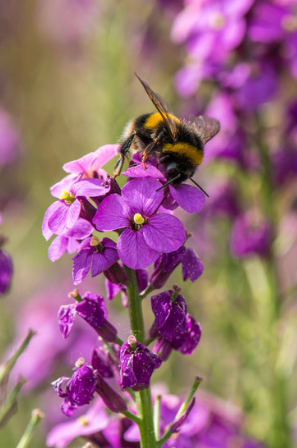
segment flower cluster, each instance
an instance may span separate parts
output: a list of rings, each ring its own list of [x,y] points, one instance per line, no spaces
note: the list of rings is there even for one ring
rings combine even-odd
[[[64,165],[67,176],[51,188],[51,194],[58,199],[46,210],[42,227],[43,235],[47,240],[55,236],[49,248],[49,258],[55,262],[66,252],[74,255],[72,273],[74,285],[80,284],[90,272],[92,277],[102,274],[106,277],[107,299],[112,300],[118,291],[122,292],[124,306],[129,306],[131,316],[131,334],[126,343],[121,340],[115,327],[108,318],[105,297],[89,291],[81,296],[77,289],[68,295],[75,301],[60,307],[58,314],[59,329],[64,338],[68,338],[79,317],[100,336],[102,344],[94,347],[89,362],[79,359],[72,377],[62,377],[52,383],[54,390],[63,400],[61,411],[71,417],[76,409],[89,404],[98,396],[111,412],[124,414],[134,421],[135,403],[130,403],[125,394],[126,389],[132,393],[141,393],[150,387],[151,376],[168,358],[173,349],[183,354],[192,354],[200,341],[201,331],[199,323],[188,313],[185,298],[181,295],[182,289],[175,285],[173,289],[151,296],[151,305],[155,318],[147,339],[141,324],[135,326],[134,319],[139,320],[138,302],[149,293],[164,286],[175,269],[181,264],[183,280],[195,281],[203,274],[203,264],[194,251],[185,245],[190,236],[174,213],[178,206],[191,213],[201,211],[205,201],[205,195],[197,188],[189,185],[167,186],[163,168],[154,159],[146,161],[146,168],[142,165],[139,157],[135,156],[124,176],[129,179],[121,189],[117,182],[101,167],[118,153],[119,145],[107,145],[77,160]],[[179,429],[192,409],[194,401],[174,424]],[[114,231],[114,239],[110,234],[106,236],[104,232]],[[148,269],[151,265],[150,275]]]

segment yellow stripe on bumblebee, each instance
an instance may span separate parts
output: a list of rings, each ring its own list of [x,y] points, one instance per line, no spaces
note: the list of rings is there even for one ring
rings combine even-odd
[[[191,145],[187,143],[181,142],[179,142],[174,144],[166,143],[163,148],[164,153],[165,152],[172,152],[178,154],[178,155],[187,157],[192,163],[196,165],[196,166],[201,164],[203,160],[203,151],[194,146]]]
[[[154,129],[160,124],[163,122],[164,122],[162,115],[159,113],[153,113],[149,115],[144,124],[144,127],[147,129]],[[169,114],[167,115],[171,118],[170,119],[175,121],[180,124],[180,120],[178,118],[171,114]]]

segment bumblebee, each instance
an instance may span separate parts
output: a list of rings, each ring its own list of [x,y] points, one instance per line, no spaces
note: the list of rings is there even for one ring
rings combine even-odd
[[[171,111],[165,100],[152,90],[147,83],[136,74],[137,77],[143,86],[148,96],[156,108],[157,112],[144,114],[130,121],[126,126],[122,136],[120,152],[120,157],[114,168],[114,177],[117,177],[121,172],[123,167],[124,161],[130,150],[137,151],[142,155],[142,163],[145,167],[145,161],[148,156],[154,156],[163,167],[163,171],[167,181],[162,188],[169,184],[173,185],[178,185],[189,179],[208,196],[201,186],[196,183],[192,178],[198,165],[202,163],[204,152],[204,145],[220,131],[220,124],[216,119],[206,116],[190,117],[189,121],[177,118]]]

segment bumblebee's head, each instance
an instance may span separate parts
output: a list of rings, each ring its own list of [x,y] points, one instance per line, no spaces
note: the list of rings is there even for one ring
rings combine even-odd
[[[178,185],[185,181],[191,176],[193,175],[193,171],[194,171],[192,166],[186,166],[182,163],[180,163],[177,161],[171,161],[166,167],[165,172],[165,176],[167,180],[167,182],[171,184],[172,185]]]

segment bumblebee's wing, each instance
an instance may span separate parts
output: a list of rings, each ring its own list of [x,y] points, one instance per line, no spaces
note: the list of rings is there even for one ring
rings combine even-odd
[[[173,140],[174,140],[176,135],[177,129],[177,123],[175,120],[171,118],[170,113],[170,109],[165,100],[159,95],[153,91],[145,81],[144,81],[135,73],[136,76],[139,80],[143,86],[147,94],[161,115],[163,119],[167,129]]]
[[[206,143],[218,133],[220,129],[220,125],[219,121],[211,117],[201,115],[197,117],[193,116],[190,116],[190,122],[194,125],[200,136],[202,140],[203,144],[205,144]]]

